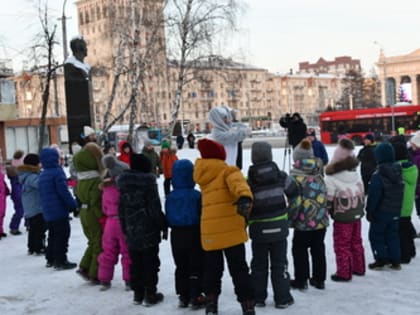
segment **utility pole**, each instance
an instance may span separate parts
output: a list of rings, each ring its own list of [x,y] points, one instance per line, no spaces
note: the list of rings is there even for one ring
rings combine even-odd
[[[62,11],[62,17],[57,19],[60,20],[61,20],[62,28],[62,36],[63,48],[63,52],[64,62],[68,57],[67,36],[66,20],[71,18],[66,17],[65,12],[65,7],[67,0],[64,0]]]

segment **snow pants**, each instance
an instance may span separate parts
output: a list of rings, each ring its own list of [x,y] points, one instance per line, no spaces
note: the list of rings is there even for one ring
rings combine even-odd
[[[80,219],[82,226],[83,231],[88,241],[87,247],[81,260],[79,264],[80,268],[87,271],[90,278],[94,280],[98,279],[98,257],[102,250],[101,245],[102,233],[101,226],[98,219],[95,215],[93,211],[88,208],[82,208],[80,212]]]
[[[413,225],[410,217],[400,217],[399,228],[400,247],[401,251],[401,261],[405,263],[411,262],[409,261],[416,256],[416,248],[414,242],[414,238],[416,238],[416,231]]]
[[[269,243],[263,243],[252,241],[252,247],[251,276],[255,291],[255,302],[264,302],[267,297],[267,291],[269,267],[270,265],[271,273],[271,280],[275,304],[283,304],[293,299],[290,293],[290,277],[287,268],[288,264],[287,259],[287,238],[283,240]]]
[[[244,244],[241,244],[220,250],[209,251],[205,251],[204,257],[204,268],[203,283],[204,291],[208,297],[212,295],[219,296],[221,292],[221,284],[224,268],[224,262],[223,255],[225,255],[230,275],[231,275],[237,300],[241,302],[248,300],[254,300],[254,292],[248,266],[246,261],[245,248]]]
[[[304,284],[309,279],[310,275],[308,249],[310,250],[312,261],[312,278],[319,282],[324,282],[326,279],[326,261],[324,240],[326,232],[326,228],[317,230],[307,231],[294,230],[292,245],[292,250],[295,280],[300,284]]]
[[[114,267],[118,261],[119,254],[121,254],[122,274],[123,281],[130,281],[130,269],[131,261],[124,234],[123,233],[119,219],[116,217],[109,217],[107,218],[102,238],[102,246],[103,250],[98,259],[99,264],[98,275],[98,280],[105,282],[109,282],[113,279],[114,271]]]
[[[336,264],[337,268],[336,275],[344,279],[351,279],[353,272],[362,276],[365,272],[365,260],[364,251],[361,234],[361,220],[359,220],[354,222],[344,223],[334,221],[333,226],[333,233],[334,249],[336,257]]]
[[[401,259],[399,232],[399,216],[392,213],[380,212],[382,213],[375,213],[370,225],[369,234],[369,238],[375,260],[381,259],[382,260],[387,260],[395,264],[399,264]]]

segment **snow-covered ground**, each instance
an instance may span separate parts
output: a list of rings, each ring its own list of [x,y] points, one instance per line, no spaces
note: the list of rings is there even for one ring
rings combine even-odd
[[[121,266],[117,266],[111,289],[104,292],[99,291],[99,287],[89,285],[75,274],[75,270],[57,271],[45,267],[45,258],[26,255],[26,232],[20,236],[10,236],[0,240],[0,315],[19,315],[23,314],[46,315],[86,314],[111,315],[156,315],[204,314],[203,310],[194,311],[177,308],[177,296],[175,295],[173,278],[174,266],[168,241],[163,241],[160,248],[161,267],[159,289],[165,296],[164,302],[154,307],[148,308],[132,304],[132,292],[126,292],[121,277]],[[325,290],[321,291],[310,287],[306,292],[292,291],[296,304],[285,310],[274,309],[270,287],[266,307],[257,309],[257,314],[275,315],[280,313],[289,314],[322,314],[326,315],[355,314],[420,314],[420,258],[415,259],[408,265],[404,265],[401,271],[368,271],[364,277],[354,277],[350,283],[336,283],[329,280],[329,275],[335,272],[335,260],[332,243],[332,227],[327,230],[326,244],[328,277]],[[233,292],[231,277],[225,272],[219,306],[219,315],[238,315],[242,314]],[[86,241],[81,229],[79,219],[73,219],[71,223],[72,231],[68,256],[70,261],[78,262],[82,255]],[[368,223],[363,219],[363,236],[367,263],[373,261],[367,235]],[[199,152],[191,149],[181,149],[178,153],[179,158],[187,158],[194,161]],[[282,149],[274,149],[274,159],[282,169],[284,154]],[[11,202],[8,198],[8,207],[4,226],[6,232],[13,210]],[[250,150],[244,150],[244,172],[250,164]],[[420,229],[420,220],[413,213],[413,220],[416,228]],[[289,244],[289,271],[293,276],[293,269]],[[159,186],[163,197],[162,178],[159,178]],[[420,239],[416,240],[417,251],[420,252]],[[334,147],[328,147],[328,151],[331,157]],[[248,259],[250,259],[249,241],[248,244]]]

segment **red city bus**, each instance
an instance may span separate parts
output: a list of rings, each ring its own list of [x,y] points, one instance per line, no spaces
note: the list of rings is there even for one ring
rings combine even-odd
[[[401,106],[397,105],[388,107],[334,111],[323,112],[320,116],[320,127],[321,141],[325,144],[329,144],[336,143],[340,136],[346,136],[353,140],[355,144],[360,145],[364,136],[369,133],[377,135],[390,135],[392,130],[392,118],[394,122],[395,129],[404,128],[404,132],[407,134],[417,131],[420,124],[420,105],[415,105]]]

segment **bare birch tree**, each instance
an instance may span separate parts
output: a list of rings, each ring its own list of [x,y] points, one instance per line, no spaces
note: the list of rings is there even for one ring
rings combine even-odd
[[[143,0],[131,0],[129,10],[125,10],[126,13],[130,11],[130,15],[125,14],[124,18],[116,12],[112,13],[115,19],[112,28],[113,34],[118,37],[118,49],[113,59],[113,66],[110,70],[113,76],[113,81],[110,95],[107,104],[104,120],[104,132],[106,133],[116,122],[121,121],[126,114],[129,113],[129,133],[128,140],[131,142],[134,132],[135,123],[140,121],[139,114],[146,109],[147,103],[151,101],[151,96],[147,87],[149,78],[154,76],[161,71],[155,70],[158,68],[166,70],[166,58],[161,58],[162,54],[165,50],[165,46],[163,42],[163,32],[164,26],[163,13],[156,9],[156,3]],[[127,93],[127,98],[122,100],[115,97],[118,90],[125,88]],[[111,120],[112,112],[115,112],[116,103],[123,101],[122,110]],[[128,88],[125,86],[128,82]]]
[[[193,79],[195,66],[199,60],[213,55],[213,48],[221,34],[226,34],[226,30],[234,30],[236,25],[236,17],[240,9],[240,0],[170,0],[170,5],[168,9],[168,20],[167,26],[169,49],[172,58],[177,60],[178,73],[177,86],[172,108],[171,119],[171,131],[174,128],[181,106],[183,91],[185,84]]]
[[[58,44],[56,37],[56,25],[51,25],[48,13],[48,1],[44,2],[40,0],[38,2],[38,8],[39,20],[42,28],[41,32],[37,35],[35,40],[36,42],[32,49],[34,64],[33,65],[32,72],[37,74],[42,78],[41,82],[42,96],[42,107],[40,121],[38,152],[43,148],[46,131],[46,120],[48,109],[51,83],[54,73],[59,66],[55,63],[54,54],[54,46]]]

